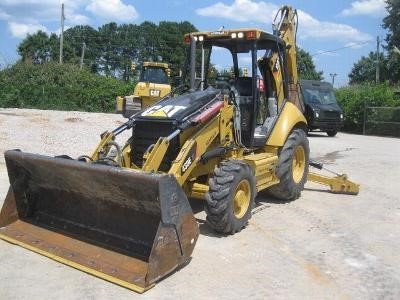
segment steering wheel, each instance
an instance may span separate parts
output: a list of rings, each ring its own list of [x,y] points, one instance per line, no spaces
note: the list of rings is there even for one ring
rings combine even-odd
[[[237,100],[239,96],[238,90],[232,85],[230,85],[229,88],[229,97],[233,104],[235,104],[237,107],[239,104],[237,101]]]

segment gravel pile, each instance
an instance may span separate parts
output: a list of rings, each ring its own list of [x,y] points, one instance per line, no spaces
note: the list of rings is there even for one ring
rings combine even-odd
[[[9,149],[21,149],[22,151],[42,154],[54,156],[55,155],[66,154],[75,158],[80,155],[85,154],[90,154],[96,146],[100,139],[100,134],[107,130],[111,130],[124,123],[126,119],[117,114],[91,113],[72,111],[48,111],[29,109],[4,109],[0,108],[0,149],[1,153]],[[129,136],[130,132],[128,131],[117,138],[117,142],[124,143]],[[2,154],[0,158],[0,163],[4,163],[4,157]]]

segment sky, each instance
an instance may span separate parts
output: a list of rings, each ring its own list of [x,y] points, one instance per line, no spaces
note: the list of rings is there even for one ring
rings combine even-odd
[[[139,24],[145,21],[157,23],[161,21],[190,21],[199,31],[216,30],[223,25],[226,29],[256,27],[271,32],[273,19],[278,9],[283,5],[290,5],[298,11],[299,21],[297,39],[298,46],[310,53],[318,71],[323,71],[324,80],[331,82],[333,78],[335,87],[345,86],[348,82],[348,76],[354,64],[363,56],[367,56],[370,51],[376,51],[377,37],[385,44],[386,31],[382,27],[382,20],[386,15],[385,0],[362,0],[354,1],[348,0],[332,1],[310,0],[293,0],[289,2],[249,0],[171,0],[67,0],[0,0],[0,69],[13,63],[19,59],[17,47],[26,36],[39,30],[60,34],[61,3],[65,5],[65,28],[81,25],[89,25],[95,28],[110,22]],[[379,51],[384,51],[383,46]]]

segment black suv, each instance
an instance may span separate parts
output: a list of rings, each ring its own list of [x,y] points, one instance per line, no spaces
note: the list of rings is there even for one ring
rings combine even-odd
[[[331,137],[335,136],[343,124],[343,112],[336,100],[331,83],[312,80],[300,80],[300,83],[305,109],[304,113],[308,123],[309,131],[319,130],[324,131]]]

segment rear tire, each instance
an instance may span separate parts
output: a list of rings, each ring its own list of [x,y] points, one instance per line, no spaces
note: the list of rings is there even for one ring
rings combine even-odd
[[[330,130],[326,131],[326,132],[329,137],[333,137],[337,134],[337,130]]]
[[[300,129],[295,129],[289,136],[280,152],[278,164],[275,172],[280,181],[277,185],[271,187],[267,190],[271,195],[281,200],[288,201],[298,199],[307,179],[309,164],[309,143],[305,132]]]
[[[247,163],[241,161],[232,160],[222,162],[219,167],[215,167],[214,175],[209,181],[209,191],[206,195],[205,209],[207,216],[207,221],[214,230],[220,233],[229,234],[233,234],[239,231],[246,226],[248,221],[251,217],[251,211],[254,205],[254,201],[256,194],[255,179],[254,172]]]

